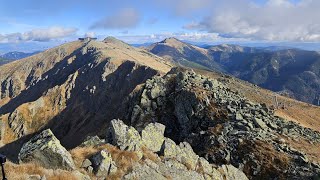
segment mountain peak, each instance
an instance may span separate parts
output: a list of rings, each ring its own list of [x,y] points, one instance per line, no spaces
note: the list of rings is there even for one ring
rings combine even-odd
[[[183,43],[183,42],[174,37],[171,37],[167,38],[160,42],[161,43],[169,43],[167,44],[174,43]]]
[[[123,41],[120,40],[112,36],[109,36],[107,37],[102,41],[106,43],[121,44],[125,44],[129,45]]]

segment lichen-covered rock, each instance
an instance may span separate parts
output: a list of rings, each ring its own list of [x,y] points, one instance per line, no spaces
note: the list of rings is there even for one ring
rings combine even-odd
[[[134,165],[131,172],[124,176],[124,179],[134,179],[155,180],[167,179],[184,180],[188,180],[192,179],[199,180],[204,180],[204,179],[203,175],[199,174],[198,172],[189,170],[182,164],[181,164],[175,160],[167,160],[169,161],[155,163],[149,160],[145,160],[142,164],[137,163],[139,164]]]
[[[134,128],[126,125],[120,120],[117,120],[115,119],[111,121],[111,123],[107,137],[107,139],[110,139],[112,144],[118,147],[122,150],[133,151],[139,150],[141,145],[141,137],[138,131]]]
[[[29,175],[27,179],[28,180],[41,180],[41,176],[39,175]]]
[[[114,161],[113,161],[110,153],[106,150],[102,150],[92,157],[91,160],[93,165],[94,171],[96,176],[106,176],[116,172],[117,170],[117,168]]]
[[[30,139],[28,142],[23,145],[18,156],[20,162],[24,162],[26,163],[32,161],[38,163],[44,167],[51,169],[60,169],[71,170],[76,169],[72,158],[70,154],[60,143],[60,142],[54,135],[50,129],[48,129],[43,131],[39,134]]]
[[[143,129],[141,134],[142,140],[142,142],[145,147],[154,152],[158,152],[160,151],[164,140],[164,136],[165,126],[159,123],[151,123],[147,125],[144,130]]]
[[[231,165],[223,165],[217,169],[222,173],[224,179],[229,180],[235,180],[233,179],[242,180],[248,180],[247,176],[241,171],[235,167]]]
[[[84,168],[86,168],[92,165],[92,163],[89,159],[85,159],[82,163],[81,167]]]
[[[196,154],[194,152],[192,148],[189,143],[185,142],[181,142],[178,147],[175,143],[175,142],[170,139],[166,138],[163,144],[162,151],[163,156],[166,158],[174,158],[176,159],[180,162],[185,165],[190,169],[193,170],[196,168],[199,156]]]
[[[189,143],[185,142],[181,142],[179,145],[178,153],[177,155],[177,159],[188,167],[189,169],[194,170],[196,168],[199,156],[195,153]]]
[[[137,165],[133,166],[133,170],[122,178],[126,180],[136,179],[153,180],[166,180],[168,179],[155,169],[152,168],[145,164],[144,165],[136,164]]]
[[[212,174],[213,170],[213,169],[212,165],[208,164],[210,163],[202,157],[201,156],[198,160],[198,164],[197,169],[198,171],[202,171],[207,174]]]
[[[77,171],[72,172],[72,175],[78,180],[91,180],[90,176],[84,174],[76,170]]]
[[[173,158],[177,156],[178,150],[177,151],[178,147],[177,148],[176,143],[172,140],[168,138],[165,138],[162,148],[161,152],[164,157],[167,158]]]
[[[97,136],[88,136],[80,146],[82,147],[93,146],[104,144],[105,144],[105,140],[103,139],[101,139]]]
[[[267,129],[268,128],[266,124],[261,120],[263,119],[258,118],[254,118],[253,121],[256,126],[262,129]]]

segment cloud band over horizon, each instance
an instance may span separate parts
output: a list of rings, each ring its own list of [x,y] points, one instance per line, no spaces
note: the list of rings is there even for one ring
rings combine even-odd
[[[227,41],[231,40],[248,41],[267,41],[274,42],[278,41],[295,42],[320,42],[320,0],[226,0],[222,1],[216,0],[160,0],[150,1],[138,0],[134,1],[126,0],[97,0],[93,2],[88,0],[71,0],[63,7],[54,5],[63,1],[39,3],[39,0],[30,0],[30,3],[22,3],[22,7],[15,7],[15,0],[11,2],[4,2],[0,10],[0,43],[29,41],[44,42],[55,40],[62,40],[69,37],[69,41],[76,36],[110,36],[136,37],[135,42],[145,42],[155,40],[154,36],[159,37],[165,37],[169,34],[179,37],[183,37],[189,40],[204,41]],[[54,7],[56,11],[47,12],[50,7]],[[12,33],[7,28],[13,28]],[[185,33],[188,36],[180,36]]]
[[[0,43],[14,43],[31,41],[46,42],[51,40],[56,39],[67,37],[73,35],[77,32],[77,28],[73,28],[55,27],[48,27],[50,28],[38,29],[33,29],[33,30],[22,33],[16,33],[6,34],[4,35],[0,34]]]

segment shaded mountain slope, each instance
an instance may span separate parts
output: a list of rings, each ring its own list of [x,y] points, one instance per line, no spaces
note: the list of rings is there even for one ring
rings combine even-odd
[[[81,142],[85,135],[95,130],[102,125],[104,121],[118,116],[121,111],[121,105],[128,94],[134,90],[136,86],[142,83],[147,79],[158,74],[164,73],[170,70],[170,65],[164,64],[162,59],[152,55],[145,51],[130,47],[124,43],[120,42],[115,43],[106,38],[105,42],[90,41],[89,43],[84,43],[76,41],[44,52],[24,60],[15,62],[5,65],[0,68],[1,87],[1,105],[0,112],[2,120],[7,125],[2,133],[2,143],[8,143],[18,138],[37,131],[45,127],[51,127],[53,131],[58,135],[59,139],[63,137],[62,142],[71,146]],[[74,141],[75,135],[79,135],[79,139]]]

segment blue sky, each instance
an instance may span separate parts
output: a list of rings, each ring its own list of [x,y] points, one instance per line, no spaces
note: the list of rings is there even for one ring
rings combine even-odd
[[[73,40],[82,36],[95,36],[101,39],[107,36],[115,36],[130,43],[139,43],[160,41],[164,38],[173,36],[183,40],[212,43],[219,42],[307,42],[318,43],[320,39],[320,0],[314,0],[190,0],[67,0],[0,0],[0,50],[7,45],[19,47],[23,44],[33,43],[43,47],[50,46]]]

